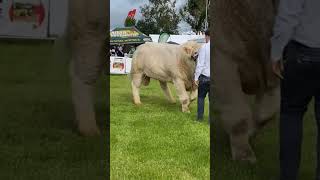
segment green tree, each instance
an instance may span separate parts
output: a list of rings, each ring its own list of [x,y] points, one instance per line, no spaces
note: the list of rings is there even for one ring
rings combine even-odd
[[[124,26],[127,27],[135,26],[136,24],[136,20],[133,18],[127,17],[125,21]]]
[[[176,5],[176,0],[149,0],[149,4],[140,7],[140,10],[142,14],[142,19],[137,22],[137,28],[147,35],[152,34],[159,34],[163,32],[165,32],[171,34],[178,34],[178,25],[180,21],[180,17],[176,11],[175,7]]]
[[[207,0],[188,0],[186,4],[180,9],[179,13],[182,19],[183,20],[189,24],[194,32],[204,31],[205,29],[206,8],[206,4]],[[208,6],[208,28],[210,24],[210,20],[209,5]],[[209,0],[207,1],[210,2]]]

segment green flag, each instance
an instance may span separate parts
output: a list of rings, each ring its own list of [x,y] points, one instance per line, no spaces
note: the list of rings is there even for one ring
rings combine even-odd
[[[161,33],[158,40],[158,43],[163,43],[167,42],[168,38],[169,40],[170,35],[167,33]]]

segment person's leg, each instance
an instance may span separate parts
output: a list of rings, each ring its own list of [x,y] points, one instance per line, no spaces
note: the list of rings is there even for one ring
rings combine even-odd
[[[204,106],[206,94],[207,93],[206,90],[206,85],[204,81],[202,76],[200,76],[199,79],[198,96],[197,104],[198,106],[197,118],[198,120],[202,120],[203,118],[204,110]]]
[[[320,79],[320,62],[319,60],[318,66],[315,66],[316,76],[315,74],[316,80],[315,78],[314,84],[317,86],[315,92],[315,116],[317,124],[317,163],[316,176],[316,180],[320,180],[320,83],[319,85]],[[320,58],[319,59],[320,61]]]
[[[317,163],[316,176],[316,180],[320,180],[320,133],[319,135],[320,127],[320,87],[317,92],[317,95],[315,97],[315,117],[316,117],[318,133],[317,138]]]
[[[208,116],[208,122],[210,125],[210,116],[211,118],[210,113],[210,77],[206,77],[206,97],[208,94],[208,101],[209,99],[208,108],[208,113],[209,111]]]
[[[284,70],[283,74],[284,78],[281,82],[281,96],[280,119],[280,180],[296,180],[298,176],[299,167],[300,163],[301,147],[302,139],[303,116],[311,99],[313,95],[313,81],[310,81],[312,75],[309,70],[310,66],[303,64],[299,61],[300,55],[297,50],[296,47],[291,44],[287,49],[286,57],[286,61],[284,65]]]

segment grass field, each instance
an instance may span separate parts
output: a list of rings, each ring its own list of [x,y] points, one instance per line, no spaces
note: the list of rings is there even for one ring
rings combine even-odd
[[[70,180],[105,179],[108,166],[106,160],[108,159],[106,121],[107,114],[105,76],[99,80],[96,97],[97,118],[103,133],[101,137],[84,138],[78,135],[74,127],[68,75],[68,62],[64,59],[53,59],[50,44],[27,44],[23,43],[15,44],[0,43],[0,132],[0,179],[12,180],[63,179]],[[144,105],[136,108],[131,101],[131,91],[127,76],[111,76],[111,108],[111,179],[209,179],[209,128],[206,122],[200,123],[195,122],[196,108],[195,101],[191,107],[191,114],[182,114],[179,103],[169,104],[161,91],[157,82],[152,81],[150,86],[142,88],[141,98]],[[218,122],[214,122],[214,146],[215,154],[214,158],[215,180],[276,180],[278,173],[278,120],[270,124],[252,141],[258,160],[256,166],[232,161],[227,137]],[[305,119],[303,153],[300,172],[302,180],[314,180],[315,160],[316,128],[313,116],[313,108],[310,108]],[[217,120],[217,112],[213,117]]]
[[[106,123],[106,119],[107,115],[105,77],[100,80],[98,84],[96,103],[98,111],[97,115],[103,133],[101,137],[84,138],[78,135],[73,122],[73,115],[70,94],[68,65],[65,59],[53,59],[50,44],[28,44],[22,43],[14,44],[0,43],[0,50],[0,127],[1,131],[0,136],[0,180],[7,180],[84,180],[93,179],[100,180],[106,178],[108,152],[107,154]]]
[[[152,80],[148,87],[143,87],[141,91],[141,100],[143,104],[141,107],[136,107],[132,102],[130,82],[127,76],[111,76],[110,87],[111,98],[110,102],[111,108],[111,120],[110,124],[111,132],[110,146],[111,154],[111,179],[209,179],[210,158],[209,153],[209,126],[207,121],[208,117],[208,111],[205,112],[205,121],[201,123],[195,121],[196,117],[196,101],[191,106],[191,114],[185,114],[181,112],[181,107],[179,103],[171,104],[165,98],[157,81]],[[172,92],[175,92],[174,86],[170,86]]]
[[[235,162],[231,160],[231,154],[227,135],[222,131],[220,123],[216,122],[216,126],[214,126],[214,166],[215,172],[214,177],[218,180],[279,180],[279,158],[278,154],[279,150],[278,127],[278,118],[276,118],[261,131],[251,142],[252,145],[257,157],[257,163],[253,165],[248,163],[240,162]],[[302,149],[302,156],[300,168],[300,180],[315,180],[316,164],[316,124],[313,111],[313,102],[309,108],[304,120],[304,133]]]

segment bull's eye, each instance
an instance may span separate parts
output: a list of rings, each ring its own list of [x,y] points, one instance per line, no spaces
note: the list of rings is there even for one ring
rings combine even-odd
[[[197,59],[198,55],[197,51],[196,53],[195,53],[191,56],[195,59]]]

